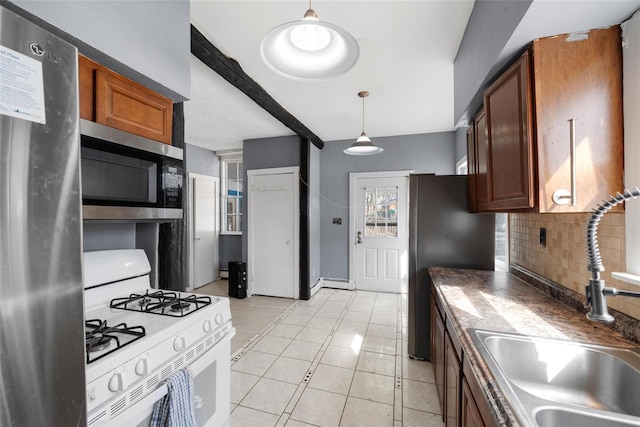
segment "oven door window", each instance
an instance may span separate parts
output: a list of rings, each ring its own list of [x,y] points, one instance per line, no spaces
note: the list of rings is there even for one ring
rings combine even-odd
[[[123,203],[157,204],[157,185],[158,167],[157,163],[146,160],[98,150],[82,146],[81,155],[82,197],[86,200]]]

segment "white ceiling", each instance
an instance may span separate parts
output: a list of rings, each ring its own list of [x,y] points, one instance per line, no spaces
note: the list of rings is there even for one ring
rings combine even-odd
[[[365,129],[370,137],[449,131],[454,129],[453,104],[453,62],[473,6],[473,0],[426,1],[313,1],[312,6],[320,19],[344,28],[358,40],[361,49],[359,61],[352,70],[333,80],[313,83],[290,80],[274,73],[261,60],[259,50],[262,37],[274,27],[286,22],[301,19],[309,4],[304,1],[191,1],[191,21],[196,28],[226,55],[238,61],[244,71],[256,81],[281,105],[324,141],[357,138],[362,129],[362,100],[356,94],[364,89],[371,94],[365,101]],[[192,63],[191,101],[185,102],[185,138],[188,143],[215,150],[241,148],[244,139],[294,134],[194,57]]]
[[[289,80],[271,71],[261,60],[259,50],[262,37],[274,27],[286,22],[301,19],[308,6],[307,1],[247,1],[191,0],[191,21],[196,28],[227,56],[232,58],[281,105],[324,141],[354,139],[360,134],[362,126],[362,102],[356,93],[367,89],[365,128],[371,138],[386,136],[451,131],[455,125],[453,102],[453,63],[475,0],[346,1],[314,0],[312,6],[320,19],[344,28],[358,40],[361,50],[359,60],[355,67],[344,75],[330,81],[309,83]],[[292,135],[291,131],[199,61],[192,57],[191,101],[185,102],[185,142],[216,151],[241,148],[244,139]],[[514,52],[534,38],[617,24],[621,22],[640,6],[640,0],[535,0],[502,53]]]

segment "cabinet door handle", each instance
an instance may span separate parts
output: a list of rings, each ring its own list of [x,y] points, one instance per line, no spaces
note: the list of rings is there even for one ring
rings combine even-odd
[[[577,200],[576,177],[577,173],[576,169],[577,167],[576,156],[575,125],[576,119],[572,118],[568,120],[570,127],[570,168],[571,190],[559,189],[553,193],[552,198],[554,203],[560,205],[566,205],[570,202],[572,206],[577,206]]]
[[[577,166],[576,157],[576,147],[575,126],[576,118],[571,118],[573,119],[569,119],[570,129],[570,155],[571,177],[571,206],[577,206],[577,201],[576,170]]]

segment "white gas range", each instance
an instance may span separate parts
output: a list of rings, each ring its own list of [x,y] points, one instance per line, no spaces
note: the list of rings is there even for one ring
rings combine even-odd
[[[228,299],[189,293],[150,289],[149,278],[150,265],[143,250],[116,250],[110,251],[88,252],[84,254],[85,318],[87,341],[87,358],[86,371],[88,426],[148,426],[154,404],[168,393],[164,380],[181,369],[189,367],[193,377],[195,393],[195,417],[198,426],[224,426],[228,424],[230,404],[230,342],[236,331],[232,326]]]

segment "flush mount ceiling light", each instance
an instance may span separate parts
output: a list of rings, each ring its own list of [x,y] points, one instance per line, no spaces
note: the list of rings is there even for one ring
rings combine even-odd
[[[263,39],[260,49],[261,56],[266,65],[279,74],[287,78],[304,81],[322,81],[337,77],[349,71],[357,62],[359,55],[359,46],[354,37],[341,28],[329,23],[320,21],[312,8],[310,0],[309,7],[302,20],[285,23],[271,30]]]
[[[364,98],[369,95],[369,91],[363,91],[358,93],[358,96],[362,98],[362,132],[359,138],[348,148],[344,150],[344,153],[352,155],[368,155],[380,153],[384,151],[382,148],[378,147],[372,143],[370,139],[366,134],[364,130]]]

